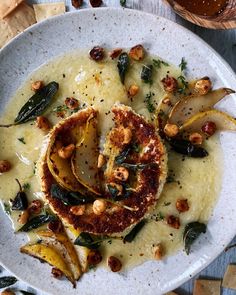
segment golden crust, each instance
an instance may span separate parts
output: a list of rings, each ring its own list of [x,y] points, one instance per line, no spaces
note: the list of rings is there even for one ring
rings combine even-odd
[[[70,206],[66,206],[59,200],[50,196],[50,190],[51,186],[55,181],[48,168],[45,158],[41,161],[41,170],[40,174],[43,192],[47,201],[54,212],[66,223],[72,225],[75,229],[96,234],[104,234],[109,235],[122,232],[128,228],[134,225],[141,220],[154,208],[162,190],[166,176],[167,166],[166,152],[163,144],[153,125],[146,122],[144,118],[134,113],[131,108],[121,105],[116,105],[113,109],[115,128],[122,126],[131,130],[136,143],[142,147],[142,152],[134,157],[134,163],[148,164],[153,163],[148,165],[138,173],[138,185],[134,191],[124,200],[117,202],[118,206],[108,202],[107,210],[99,215],[94,214],[91,208],[93,205],[87,205],[88,209],[84,215],[79,216],[73,215],[70,211]],[[60,123],[60,128],[64,128],[69,118]],[[111,197],[108,192],[104,191],[104,199],[110,199]],[[133,208],[134,212],[123,207],[123,205]],[[106,144],[113,144],[109,140],[109,135],[108,135]],[[110,181],[105,172],[105,181]],[[78,112],[76,119],[80,121],[80,116]],[[85,111],[80,111],[82,116]],[[59,126],[54,129],[58,130]]]

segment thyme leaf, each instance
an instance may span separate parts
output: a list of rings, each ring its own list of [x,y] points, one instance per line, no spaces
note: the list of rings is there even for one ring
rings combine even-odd
[[[158,68],[161,68],[162,64],[164,66],[168,66],[170,65],[166,62],[162,60],[159,59],[155,60],[157,59],[153,59],[153,64],[156,68],[160,69]]]
[[[18,138],[18,142],[19,141],[24,144],[26,144],[24,137],[20,137],[22,138]]]
[[[182,57],[181,62],[179,65],[180,68],[183,73],[184,69],[185,71],[187,67],[187,63],[184,58],[184,57]]]
[[[155,94],[151,92],[149,92],[146,96],[145,100],[144,101],[146,104],[146,106],[149,112],[152,113],[155,111],[155,108],[152,102],[152,98]]]

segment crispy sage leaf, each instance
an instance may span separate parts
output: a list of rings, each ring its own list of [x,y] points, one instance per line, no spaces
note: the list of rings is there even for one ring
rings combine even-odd
[[[15,119],[13,124],[5,125],[0,125],[0,127],[9,127],[11,126],[20,124],[25,123],[34,119],[38,116],[41,115],[51,102],[53,98],[57,92],[59,87],[58,83],[53,81],[48,84],[34,94],[23,106],[20,110],[16,118]]]
[[[18,184],[20,189],[16,196],[12,202],[12,210],[26,210],[28,206],[28,201],[26,193],[22,190],[22,187],[18,179],[16,179],[16,180]]]
[[[123,84],[124,84],[125,76],[129,66],[129,58],[128,54],[124,52],[125,53],[121,53],[119,57],[117,65],[119,73],[120,79],[122,83]]]
[[[116,164],[120,164],[124,162],[127,158],[131,150],[131,147],[130,146],[126,146],[121,152],[117,157],[116,155],[115,162]]]
[[[194,145],[189,141],[181,139],[169,139],[168,141],[171,146],[175,152],[191,157],[198,158],[202,158],[208,156],[208,153],[204,148]]]
[[[51,187],[51,196],[60,200],[66,205],[79,205],[84,204],[93,203],[95,199],[91,196],[84,196],[78,193],[70,192],[66,190],[61,188],[59,185],[55,184],[54,183]]]
[[[46,214],[42,214],[44,215],[39,215],[29,220],[26,224],[21,227],[18,231],[23,232],[27,232],[33,229],[35,229],[41,226],[46,223],[56,220],[56,217],[54,215]]]
[[[18,280],[14,277],[10,276],[4,276],[6,277],[1,277],[0,280],[0,289],[3,288],[5,288],[16,283],[17,281]]]
[[[102,240],[97,240],[99,241],[94,240],[90,234],[85,232],[81,232],[79,236],[78,236],[74,242],[75,245],[77,245],[89,248],[90,249],[95,249],[99,248],[100,244],[101,244]]]
[[[152,82],[153,66],[151,65],[144,65],[141,72],[141,78],[144,83],[152,83]]]
[[[30,292],[22,290],[20,290],[18,291],[24,295],[35,295],[35,293]]]
[[[205,233],[207,228],[205,224],[204,223],[196,222],[191,222],[186,225],[183,236],[184,245],[187,255],[189,255],[191,247],[194,242],[199,236],[201,233]]]
[[[143,220],[136,225],[135,226],[124,238],[123,241],[126,242],[130,243],[134,240],[137,235],[141,230],[145,224],[146,222],[147,221]]]

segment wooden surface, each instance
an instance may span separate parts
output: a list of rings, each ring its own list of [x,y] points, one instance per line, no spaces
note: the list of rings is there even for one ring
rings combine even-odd
[[[189,29],[205,40],[210,45],[229,63],[236,73],[236,30],[221,31],[219,30],[211,30],[196,26],[184,20],[173,12],[167,4],[160,0],[127,0],[127,7],[130,8],[141,10],[163,16],[171,20],[180,24]],[[236,263],[236,247],[226,253],[222,253],[214,262],[198,275],[195,278],[222,278],[228,264],[231,263]],[[193,277],[191,280],[176,290],[179,295],[188,295],[192,294],[192,290],[194,279]],[[120,0],[104,0],[104,6],[120,6]],[[56,0],[27,0],[30,3],[59,2]],[[224,289],[222,291],[222,295],[235,295],[236,291]],[[76,10],[70,5],[70,0],[66,0],[67,11],[71,11]],[[84,0],[84,4],[81,9],[89,7],[88,0]],[[233,242],[236,243],[236,237]]]

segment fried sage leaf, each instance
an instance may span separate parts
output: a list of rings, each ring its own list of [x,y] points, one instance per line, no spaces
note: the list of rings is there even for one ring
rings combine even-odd
[[[18,179],[16,179],[16,180],[18,184],[20,189],[16,196],[12,202],[12,210],[26,210],[28,206],[28,201],[26,193],[24,192],[20,183]]]
[[[191,247],[194,242],[199,236],[201,233],[205,233],[206,231],[206,225],[202,223],[198,222],[191,222],[186,225],[183,236],[184,245],[187,255],[189,255]]]
[[[175,152],[191,157],[198,158],[202,158],[208,156],[208,152],[203,148],[199,146],[193,145],[190,141],[181,139],[169,139],[168,142]]]
[[[11,126],[25,123],[34,119],[38,116],[41,115],[51,102],[53,98],[57,92],[59,87],[58,83],[53,81],[48,84],[35,93],[23,106],[20,110],[16,118],[15,119],[13,124],[5,125],[0,125],[0,127],[9,127]]]
[[[125,76],[129,66],[129,58],[128,54],[124,52],[125,53],[120,54],[117,65],[119,73],[120,79],[122,83],[123,84],[124,84]]]
[[[19,290],[20,293],[24,295],[35,295],[35,293],[30,292],[22,290]]]
[[[14,277],[10,276],[4,276],[6,277],[1,277],[0,280],[0,289],[3,288],[5,288],[16,283],[17,281],[18,280]]]
[[[152,83],[152,82],[153,66],[151,65],[144,65],[141,72],[141,78],[144,83]]]
[[[90,234],[85,232],[81,232],[79,236],[78,236],[74,242],[75,245],[82,246],[91,249],[95,249],[99,248],[100,244],[101,244],[102,240],[94,240]]]
[[[57,184],[53,184],[51,187],[51,196],[60,200],[66,205],[78,205],[92,203],[94,202],[94,198],[91,196],[84,196],[78,193],[72,192],[70,192],[62,188],[58,185]]]
[[[33,229],[35,229],[41,226],[46,223],[56,220],[56,217],[54,215],[46,214],[41,214],[43,215],[39,215],[35,217],[34,217],[27,222],[26,224],[21,227],[18,231],[23,232],[27,232]]]
[[[141,230],[145,224],[146,222],[147,221],[143,220],[137,224],[124,238],[123,241],[126,242],[130,243],[134,240],[137,235]]]

